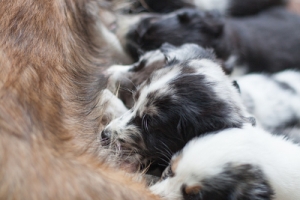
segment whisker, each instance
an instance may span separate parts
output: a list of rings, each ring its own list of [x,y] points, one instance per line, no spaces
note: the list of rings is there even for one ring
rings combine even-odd
[[[169,155],[167,155],[169,159],[170,158],[174,155],[173,154],[169,147],[162,141],[159,142],[167,148],[165,149],[167,154]]]

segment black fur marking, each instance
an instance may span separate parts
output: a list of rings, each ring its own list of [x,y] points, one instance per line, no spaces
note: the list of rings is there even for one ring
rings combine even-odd
[[[254,166],[249,164],[238,165],[228,164],[221,173],[215,176],[205,179],[201,181],[202,188],[199,194],[190,196],[183,193],[184,199],[189,200],[247,200],[269,200],[273,199],[274,193],[263,172],[258,166]]]
[[[139,71],[143,68],[145,67],[147,60],[144,59],[134,65],[133,67],[129,69],[129,72],[135,72]]]
[[[238,81],[233,81],[233,86],[235,86],[238,92],[241,93],[240,87],[238,83],[236,82]]]
[[[275,79],[271,79],[275,82],[276,82],[276,84],[284,90],[290,91],[291,93],[296,94],[297,94],[297,92],[293,87],[288,84],[289,83],[283,82]]]
[[[161,13],[166,13],[174,11],[181,8],[188,7],[193,7],[193,5],[188,3],[187,1],[183,0],[162,0],[164,1],[158,0],[145,0],[145,1],[147,5],[150,9],[149,11],[153,11]]]

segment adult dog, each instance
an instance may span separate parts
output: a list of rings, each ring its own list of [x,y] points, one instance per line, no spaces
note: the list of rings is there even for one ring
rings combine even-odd
[[[253,123],[253,118],[249,118],[242,103],[237,89],[229,78],[225,74],[217,61],[212,51],[204,49],[194,44],[187,44],[177,49],[170,45],[165,45],[162,51],[165,55],[166,63],[162,68],[152,73],[149,78],[139,85],[133,96],[135,102],[133,107],[123,115],[111,121],[106,127],[101,134],[101,143],[118,154],[123,165],[127,165],[130,170],[135,171],[141,167],[150,164],[167,165],[171,155],[181,149],[192,138],[210,131],[233,127],[242,127],[242,125],[249,122]],[[114,76],[113,71],[119,75],[120,67],[109,72]],[[131,70],[125,66],[124,70]],[[130,69],[135,70],[135,65]],[[136,65],[143,67],[144,65]]]
[[[100,3],[92,0],[14,0],[0,2],[0,11],[1,15],[0,28],[0,123],[0,199],[156,199],[141,185],[120,171],[113,170],[100,160],[101,148],[96,135],[102,130],[102,120],[107,120],[104,115],[106,107],[105,98],[102,98],[102,92],[106,85],[106,78],[101,74],[104,68],[108,63],[109,59],[121,53],[118,45],[107,37],[109,33],[103,25],[99,17],[101,10]]]

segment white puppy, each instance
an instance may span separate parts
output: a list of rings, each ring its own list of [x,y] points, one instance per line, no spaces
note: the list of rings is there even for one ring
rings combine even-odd
[[[165,171],[160,182],[151,187],[151,190],[165,199],[169,199],[230,200],[238,199],[249,200],[296,200],[300,199],[300,146],[297,145],[280,136],[276,136],[255,127],[246,126],[242,129],[237,128],[227,129],[216,134],[211,134],[195,139],[188,143],[184,149],[173,157],[169,166]]]

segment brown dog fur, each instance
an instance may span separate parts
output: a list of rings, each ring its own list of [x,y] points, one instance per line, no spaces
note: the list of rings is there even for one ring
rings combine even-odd
[[[100,151],[97,136],[102,128],[101,122],[106,118],[102,116],[106,108],[101,102],[101,92],[105,86],[106,80],[102,73],[103,69],[108,65],[107,60],[112,57],[107,49],[111,48],[101,34],[100,27],[101,25],[97,14],[100,8],[98,2],[90,0],[7,0],[0,2],[0,11],[1,15],[0,26],[0,199],[156,199],[142,184],[134,181],[122,172],[113,170],[101,162],[98,155]]]

